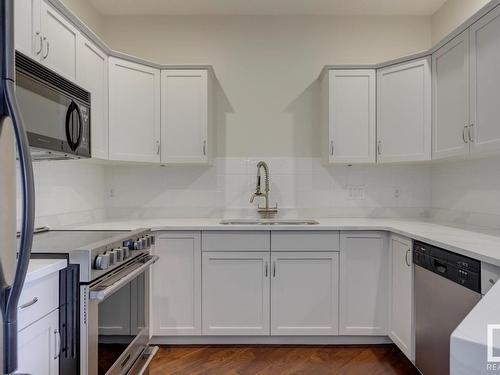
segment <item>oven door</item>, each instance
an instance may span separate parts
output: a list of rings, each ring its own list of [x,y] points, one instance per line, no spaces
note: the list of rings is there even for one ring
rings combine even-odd
[[[148,347],[150,337],[149,324],[149,306],[150,302],[149,289],[149,274],[150,266],[157,261],[158,257],[145,254],[128,263],[97,282],[88,286],[87,326],[83,327],[87,332],[87,344],[82,350],[88,350],[81,358],[87,360],[86,369],[82,366],[82,372],[91,375],[102,375],[127,374],[130,368]]]

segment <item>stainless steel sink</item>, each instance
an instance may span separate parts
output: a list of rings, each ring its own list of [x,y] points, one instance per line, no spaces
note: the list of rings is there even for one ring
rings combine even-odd
[[[320,223],[315,220],[301,219],[225,219],[220,222],[220,224],[227,225],[316,225]]]

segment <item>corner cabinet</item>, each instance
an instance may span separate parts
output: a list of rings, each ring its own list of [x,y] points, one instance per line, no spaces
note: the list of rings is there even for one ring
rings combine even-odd
[[[160,163],[160,70],[110,56],[109,61],[109,159],[120,161],[151,162]]]
[[[377,75],[377,159],[379,163],[390,162],[422,161],[431,159],[431,82],[430,57],[378,69]]]
[[[182,336],[201,335],[201,235],[199,231],[181,231],[177,232],[162,232],[157,235],[154,253],[159,256],[158,264],[152,270],[152,308],[153,312],[152,327],[152,334],[156,336]]]
[[[392,340],[410,360],[415,360],[414,349],[414,331],[413,308],[413,283],[412,248],[412,240],[407,238],[396,235],[390,235],[390,276],[391,280],[390,285],[389,336]]]
[[[469,123],[469,36],[467,30],[435,52],[432,57],[433,116],[432,133],[432,159],[438,159],[469,155],[469,136],[468,131]]]
[[[376,121],[376,89],[375,70],[360,70],[328,70],[324,75],[321,81],[322,101],[321,115],[322,129],[322,151],[324,163],[375,163]]]
[[[79,35],[77,48],[76,71],[76,82],[91,93],[91,130],[92,138],[91,148],[92,158],[108,160],[108,58],[106,54],[82,35]]]
[[[388,262],[389,258],[387,233],[383,232],[341,232],[340,239],[340,321],[339,334],[344,335],[387,335],[389,294]]]
[[[162,70],[161,74],[162,86],[162,103],[161,107],[162,117],[162,138],[161,159],[162,163],[184,163],[203,164],[208,162],[211,149],[211,138],[212,112],[211,108],[212,92],[212,82],[209,70]]]

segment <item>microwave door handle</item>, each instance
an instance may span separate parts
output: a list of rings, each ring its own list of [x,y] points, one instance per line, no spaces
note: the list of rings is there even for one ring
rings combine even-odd
[[[35,210],[34,191],[34,181],[30,150],[27,137],[16,100],[14,86],[14,81],[9,79],[2,79],[4,95],[5,106],[12,121],[17,145],[20,170],[22,193],[22,217],[18,255],[15,274],[13,283],[6,292],[6,304],[2,307],[4,310],[4,369],[5,373],[12,373],[17,367],[17,306],[27,272],[33,239]],[[10,3],[10,1],[5,1],[5,3]]]
[[[131,281],[147,270],[151,265],[155,263],[159,260],[159,256],[150,256],[150,259],[142,265],[131,272],[116,282],[109,286],[104,289],[101,289],[98,284],[90,289],[89,296],[90,300],[95,300],[102,301]]]

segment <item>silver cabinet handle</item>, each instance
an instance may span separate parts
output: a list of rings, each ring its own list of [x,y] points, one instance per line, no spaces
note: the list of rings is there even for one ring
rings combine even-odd
[[[409,253],[411,256],[411,249],[408,249],[405,254],[405,261],[407,266],[410,267],[411,265],[410,261],[409,261],[408,257]]]
[[[334,152],[334,143],[332,139],[330,142],[330,155],[333,156]]]
[[[203,155],[205,156],[207,155],[206,150],[206,145],[207,143],[205,139],[203,142]]]
[[[33,305],[37,302],[38,302],[38,297],[34,297],[32,300],[24,304],[19,306],[18,308],[19,310],[24,309]]]
[[[48,57],[50,49],[50,44],[47,38],[44,35],[43,39],[46,43],[46,51],[44,55],[43,54],[42,59],[46,59]]]
[[[464,143],[468,144],[468,138],[467,133],[468,127],[469,126],[465,125],[462,132],[462,136]]]
[[[468,138],[470,142],[474,142],[474,129],[473,131],[474,127],[474,124],[470,124],[468,128]]]
[[[377,151],[378,155],[381,155],[382,154],[381,141],[380,139],[377,144]]]
[[[160,149],[161,149],[160,145],[160,141],[157,140],[156,143],[156,154],[159,155],[160,155]]]
[[[268,263],[266,260],[265,265],[265,276],[267,279],[268,275]]]
[[[60,355],[61,351],[61,335],[59,330],[57,329],[55,329],[53,333],[54,333],[55,341],[55,353],[56,353],[53,358],[54,359],[58,359]]]
[[[273,276],[275,279],[276,275],[276,262],[273,262]]]
[[[39,48],[36,48],[35,54],[38,55],[41,53],[43,44],[42,37],[39,31],[38,31],[34,34],[36,35],[35,40],[35,44],[36,44],[38,40],[39,44]]]

